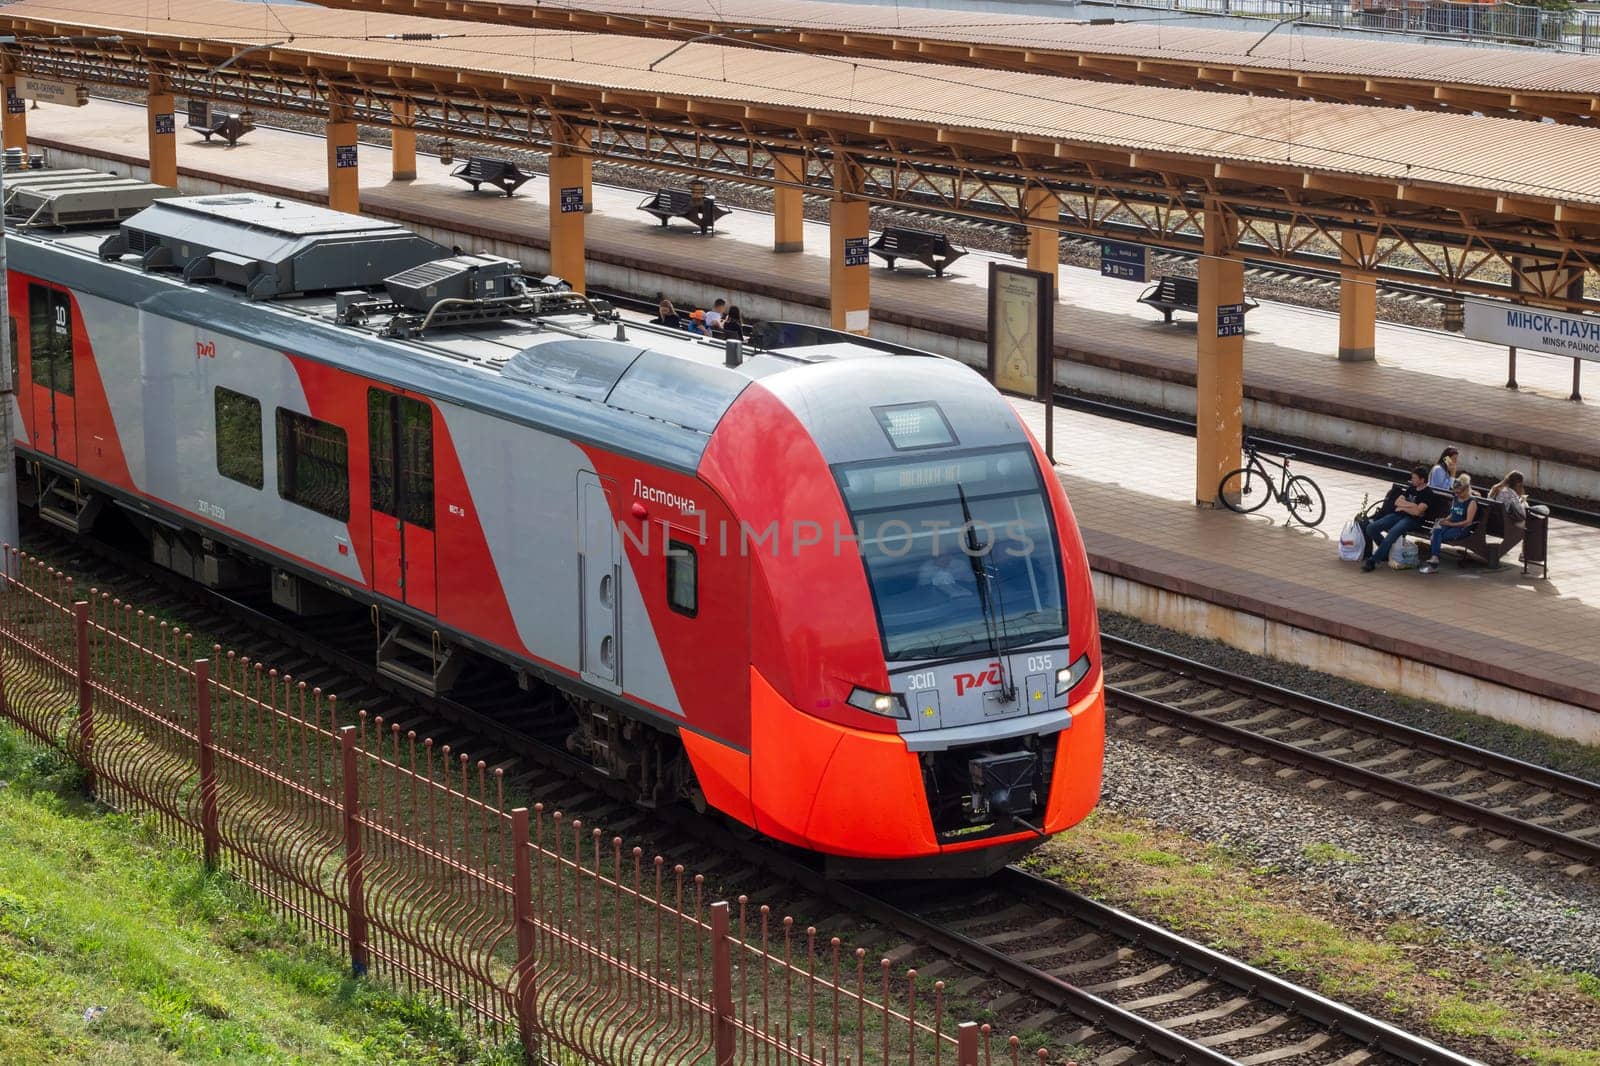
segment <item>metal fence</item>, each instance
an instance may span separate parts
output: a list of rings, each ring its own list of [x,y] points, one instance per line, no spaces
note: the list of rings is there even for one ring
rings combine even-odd
[[[1500,43],[1514,43],[1576,51],[1600,51],[1600,11],[1571,9],[1563,10],[1523,4],[1475,2],[1468,0],[1216,0],[1100,0],[1117,8],[1121,6],[1218,16],[1257,17],[1341,30],[1357,30]]]
[[[348,714],[333,696],[215,646],[197,658],[190,635],[7,548],[0,580],[0,715],[79,762],[89,791],[111,807],[153,817],[171,836],[250,886],[274,912],[348,957],[356,974],[374,973],[412,994],[447,1005],[466,1028],[489,1040],[520,1041],[530,1063],[650,1064],[956,1064],[1049,1062],[1044,1050],[1025,1056],[1018,1041],[949,1017],[943,982],[928,983],[746,900],[712,901],[703,878],[539,804],[508,810],[503,771],[363,713]]]

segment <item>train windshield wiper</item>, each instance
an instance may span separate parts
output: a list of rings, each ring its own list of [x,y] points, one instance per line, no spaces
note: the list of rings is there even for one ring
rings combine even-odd
[[[1002,702],[1011,702],[1017,697],[1005,657],[1002,652],[1000,636],[997,630],[995,605],[991,577],[982,557],[973,518],[963,486],[958,481],[956,485],[964,522],[967,552],[977,586],[989,649],[996,662],[1000,675],[1000,698]]]

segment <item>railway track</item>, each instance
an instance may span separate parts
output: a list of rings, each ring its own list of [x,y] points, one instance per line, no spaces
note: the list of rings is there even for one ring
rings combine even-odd
[[[1587,875],[1600,868],[1600,785],[1123,639],[1103,635],[1108,709],[1117,712],[1123,729],[1140,729],[1159,737],[1175,732],[1279,763],[1318,788],[1333,782],[1347,787],[1349,798],[1375,797],[1382,809],[1414,808],[1427,820],[1444,819],[1471,830],[1455,835],[1480,839],[1490,850],[1503,851],[1509,842],[1523,845],[1536,860],[1552,855],[1566,861],[1568,874]]]
[[[527,722],[527,696],[510,685],[482,682],[459,700],[429,700],[394,690],[378,676],[364,650],[372,636],[360,619],[285,621],[262,603],[219,595],[101,542],[74,539],[36,521],[24,527],[30,550],[137,605],[163,610],[227,646],[338,694],[345,706],[356,706],[504,769],[508,787],[662,853],[704,875],[718,892],[805,913],[834,913],[820,925],[851,930],[850,939],[902,965],[922,964],[919,975],[988,1010],[998,1024],[1100,1066],[1155,1060],[1188,1064],[1253,1063],[1462,1063],[1470,1060],[1016,868],[986,882],[922,892],[878,891],[828,880],[802,858],[681,808],[646,813],[619,796],[562,750],[557,735],[527,737],[507,724]]]

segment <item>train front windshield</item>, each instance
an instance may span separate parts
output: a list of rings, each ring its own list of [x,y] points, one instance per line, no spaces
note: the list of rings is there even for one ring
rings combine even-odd
[[[987,654],[1064,636],[1066,619],[1058,545],[1034,454],[1025,446],[918,459],[899,459],[839,466],[835,472],[851,515],[879,618],[888,663]]]

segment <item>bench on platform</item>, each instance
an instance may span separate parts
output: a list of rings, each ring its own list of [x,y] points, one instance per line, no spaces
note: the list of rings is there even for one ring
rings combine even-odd
[[[1197,279],[1179,276],[1163,276],[1147,288],[1136,301],[1156,308],[1163,313],[1165,323],[1172,324],[1174,312],[1179,310],[1197,314],[1199,302]],[[1259,306],[1258,302],[1245,296],[1243,302],[1246,313]]]
[[[1526,574],[1530,565],[1539,566],[1543,576],[1547,578],[1548,516],[1530,510],[1521,521],[1510,515],[1500,503],[1480,496],[1474,496],[1477,507],[1476,517],[1466,537],[1442,544],[1441,554],[1455,557],[1458,563],[1475,562],[1493,569],[1500,569],[1506,556],[1518,545],[1522,545],[1522,572]],[[1453,498],[1451,493],[1433,488],[1430,492],[1429,506],[1421,526],[1407,536],[1417,543],[1425,560],[1435,522],[1448,515]],[[1379,514],[1392,513],[1394,500],[1406,486],[1397,483],[1391,489]]]
[[[712,197],[703,195],[697,199],[690,190],[663,187],[638,205],[638,209],[651,214],[657,218],[663,227],[667,227],[673,218],[681,218],[699,227],[702,234],[711,230],[719,219],[732,213],[731,209],[718,206]]]
[[[236,146],[240,138],[253,127],[241,114],[220,112],[213,113],[208,106],[195,107],[191,106],[189,112],[189,120],[185,128],[200,133],[208,144],[213,135],[224,137],[230,147]]]
[[[870,251],[884,259],[888,268],[893,270],[897,259],[906,258],[922,263],[938,277],[954,262],[967,254],[967,250],[953,245],[945,234],[902,227],[885,227],[879,236],[870,246]]]
[[[508,198],[533,176],[523,172],[511,161],[482,157],[472,157],[454,169],[451,175],[470,184],[474,192],[479,191],[480,185],[487,184],[500,190]]]

